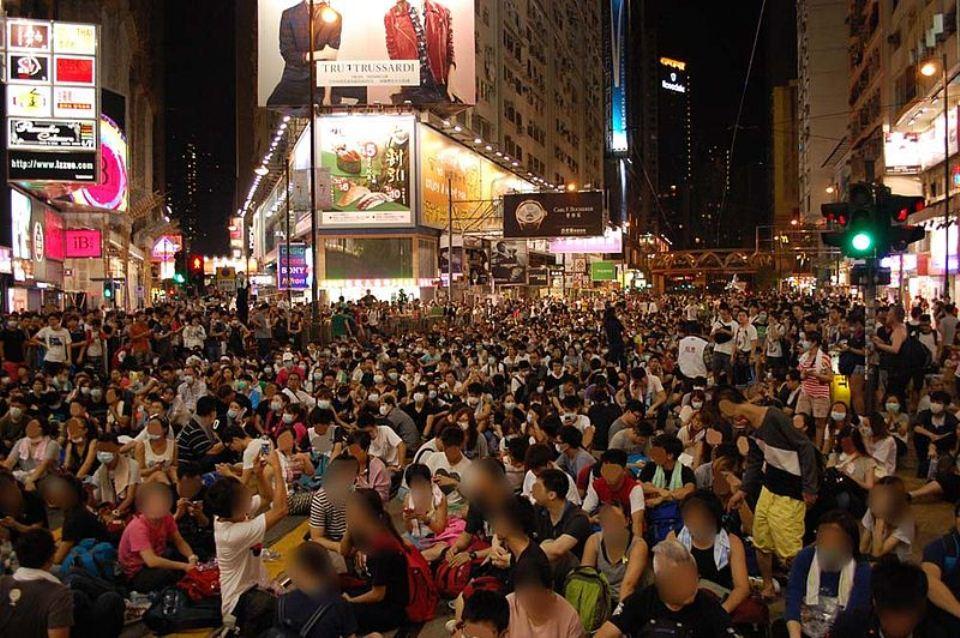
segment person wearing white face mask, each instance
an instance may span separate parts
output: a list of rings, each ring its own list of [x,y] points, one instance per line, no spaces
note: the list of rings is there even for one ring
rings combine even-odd
[[[918,459],[918,478],[930,478],[932,459],[948,453],[956,448],[958,418],[951,412],[946,410],[946,406],[950,403],[950,397],[946,392],[940,391],[930,392],[930,408],[918,413],[914,433],[914,442]]]
[[[1,451],[5,453],[9,451],[17,440],[22,437],[27,422],[26,413],[27,404],[21,395],[15,395],[10,397],[10,404],[7,413],[0,417],[0,443]]]
[[[421,438],[415,422],[404,410],[398,409],[397,402],[397,398],[392,394],[387,394],[383,398],[379,407],[380,416],[397,432],[406,445],[406,449],[412,451],[417,449],[421,443]]]
[[[57,465],[60,455],[60,446],[56,439],[52,437],[52,427],[49,421],[34,417],[27,422],[24,432],[25,436],[16,442],[3,464],[6,469],[12,472],[13,476],[24,485],[28,491],[34,491],[41,480]]]
[[[153,416],[148,419],[145,430],[147,440],[138,442],[135,449],[135,457],[141,469],[141,475],[144,482],[155,481],[171,485],[176,485],[176,467],[177,463],[176,444],[169,436],[169,423],[163,416]]]
[[[198,376],[195,366],[188,366],[184,369],[183,382],[179,385],[177,393],[184,406],[192,412],[196,410],[197,402],[199,398],[208,395],[207,386],[204,380]]]
[[[100,465],[93,475],[94,497],[97,503],[111,504],[114,508],[107,518],[122,520],[132,511],[135,501],[137,486],[141,482],[140,466],[137,461],[120,453],[120,447],[115,434],[105,433],[98,437],[96,458]]]

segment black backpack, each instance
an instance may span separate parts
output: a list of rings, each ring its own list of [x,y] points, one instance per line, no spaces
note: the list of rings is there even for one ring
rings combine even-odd
[[[903,342],[897,355],[896,365],[909,373],[914,373],[928,369],[933,365],[932,356],[928,348],[924,346],[916,336],[912,334]]]
[[[143,623],[156,635],[165,635],[203,628],[214,628],[222,626],[221,600],[219,596],[203,599],[198,602],[191,601],[185,592],[174,586],[164,589],[156,600],[143,616]]]

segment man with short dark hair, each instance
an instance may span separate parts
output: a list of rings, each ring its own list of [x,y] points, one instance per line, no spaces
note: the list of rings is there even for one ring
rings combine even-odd
[[[560,454],[556,462],[558,468],[566,472],[575,480],[583,469],[594,464],[596,459],[583,447],[583,435],[579,429],[571,425],[565,425],[559,430],[557,448]]]
[[[645,506],[643,487],[641,483],[635,480],[627,468],[627,454],[622,450],[609,449],[600,458],[600,475],[589,484],[583,503],[584,511],[593,516],[602,504],[616,501],[621,504],[625,512],[629,511],[634,535],[642,535]]]
[[[505,638],[510,619],[510,608],[504,595],[500,593],[486,590],[476,590],[465,602],[460,621],[455,624],[454,638]]]
[[[177,438],[178,462],[190,462],[198,464],[206,471],[211,471],[225,449],[224,445],[218,438],[213,428],[217,413],[217,400],[211,396],[203,396],[198,399],[194,418],[186,425]]]
[[[562,582],[568,572],[579,565],[585,544],[592,531],[589,518],[585,512],[565,498],[568,485],[568,479],[561,470],[547,469],[542,472],[534,484],[532,493],[536,504],[538,539],[542,548],[553,566],[558,582]]]
[[[14,546],[20,566],[12,576],[6,576],[0,579],[0,635],[22,638],[68,638],[74,622],[73,606],[73,596],[70,589],[62,584],[50,571],[55,550],[55,543],[52,535],[48,529],[31,529],[21,535]]]
[[[887,557],[874,566],[870,579],[871,591],[871,610],[851,609],[842,612],[831,629],[830,635],[847,638],[943,638],[956,634],[956,629],[952,634],[950,628],[933,619],[927,612],[928,578],[922,569],[915,564],[903,563]]]

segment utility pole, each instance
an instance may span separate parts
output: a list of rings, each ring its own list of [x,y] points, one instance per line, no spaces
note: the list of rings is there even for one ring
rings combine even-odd
[[[292,308],[292,288],[290,278],[290,238],[291,234],[290,221],[290,166],[289,157],[285,161],[285,207],[286,225],[285,234],[286,254],[284,267],[286,268],[286,279],[287,299],[288,303]]]
[[[319,318],[318,311],[319,299],[318,294],[319,256],[316,198],[316,82],[316,61],[314,57],[315,43],[314,22],[316,18],[315,11],[315,0],[309,0],[310,25],[309,30],[309,58],[310,80],[309,94],[310,104],[309,110],[310,118],[309,130],[310,134],[310,174],[309,179],[310,189],[311,232],[313,260],[312,258],[313,269],[311,299],[312,334],[316,330]]]
[[[452,177],[448,173],[447,181],[448,199],[448,303],[453,303],[453,206]]]

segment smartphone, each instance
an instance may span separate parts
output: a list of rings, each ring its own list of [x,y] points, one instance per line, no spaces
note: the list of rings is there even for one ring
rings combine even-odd
[[[261,448],[260,453],[262,456],[266,456],[270,454],[270,443],[268,442],[264,442],[261,444]]]

